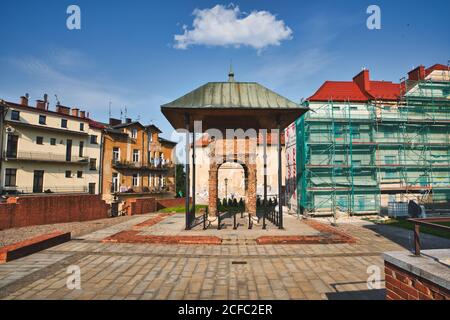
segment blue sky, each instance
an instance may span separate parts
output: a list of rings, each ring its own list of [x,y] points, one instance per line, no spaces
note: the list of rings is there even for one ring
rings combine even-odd
[[[108,105],[111,100],[113,116],[119,117],[121,108],[127,107],[129,116],[145,123],[152,121],[164,131],[164,136],[170,138],[172,129],[160,112],[160,105],[170,101],[209,81],[226,81],[230,59],[232,58],[237,81],[256,81],[295,101],[313,94],[325,80],[349,80],[364,67],[370,69],[372,79],[397,81],[413,67],[422,64],[446,63],[450,57],[450,4],[449,0],[409,1],[352,1],[298,1],[233,1],[234,7],[229,2],[207,1],[113,1],[99,0],[45,1],[1,0],[0,7],[3,19],[0,31],[0,99],[15,101],[27,91],[35,101],[47,92],[54,103],[56,93],[63,105],[81,107],[90,112],[93,118],[106,122],[108,115]],[[234,10],[239,7],[237,19],[243,19],[254,12],[266,11],[265,17],[275,19],[267,24],[268,29],[251,38],[261,42],[246,45],[247,38],[236,40],[232,28],[229,42],[215,43],[222,29],[202,30],[195,34],[201,39],[206,35],[206,41],[195,40],[183,50],[173,36],[183,34],[183,26],[193,32],[194,9],[210,10],[217,5],[223,5],[223,9]],[[67,30],[66,25],[66,9],[71,3],[81,7],[81,30]],[[370,30],[366,27],[367,7],[376,3],[381,9],[381,30]],[[239,47],[232,41],[241,41]],[[265,23],[257,18],[255,23]]]

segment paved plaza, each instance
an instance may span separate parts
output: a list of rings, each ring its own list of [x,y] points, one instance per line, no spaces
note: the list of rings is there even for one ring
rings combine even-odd
[[[147,235],[172,236],[184,236],[188,231],[182,230],[183,215],[170,215],[150,224],[158,215],[153,214],[134,217],[124,222],[75,238],[68,242],[26,257],[0,265],[0,299],[232,299],[385,299],[382,252],[410,249],[412,244],[410,232],[359,220],[339,224],[338,231],[352,236],[356,241],[351,243],[295,244],[273,244],[261,245],[252,240],[266,233],[281,234],[294,232],[289,230],[299,230],[305,235],[316,236],[323,233],[290,216],[286,216],[286,231],[274,230],[255,230],[226,228],[222,230],[195,230],[188,234],[198,236],[218,236],[223,240],[241,236],[245,241],[223,241],[218,245],[192,244],[125,243],[104,240],[119,233],[133,230]],[[79,266],[81,273],[81,289],[67,289],[68,275],[67,271],[69,266]],[[369,290],[367,284],[368,275],[367,270],[371,266],[379,266],[382,278],[377,284],[381,288]],[[423,248],[450,247],[450,241],[430,236],[423,236]]]

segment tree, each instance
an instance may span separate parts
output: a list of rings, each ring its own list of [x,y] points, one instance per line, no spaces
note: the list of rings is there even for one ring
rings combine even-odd
[[[181,197],[185,196],[185,185],[186,175],[185,173],[183,164],[176,164],[176,189],[176,195],[177,197]]]

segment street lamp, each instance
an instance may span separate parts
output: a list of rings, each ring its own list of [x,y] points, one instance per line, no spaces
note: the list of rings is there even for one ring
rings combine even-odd
[[[224,179],[225,185],[225,200],[226,198],[228,202],[227,195],[227,190],[228,178],[226,178]]]

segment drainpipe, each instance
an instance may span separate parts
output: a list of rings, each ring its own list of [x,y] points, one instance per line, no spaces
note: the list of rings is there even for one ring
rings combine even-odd
[[[101,140],[100,147],[100,154],[99,173],[99,190],[98,194],[101,195],[103,194],[103,166],[104,152],[104,148],[105,136],[103,130],[101,130],[101,137],[100,142]]]
[[[5,131],[4,128],[4,119],[8,109],[6,105],[2,99],[0,102],[1,103],[0,116],[0,144],[0,194],[4,193],[3,192],[3,173],[2,164],[3,164],[4,148],[3,150],[4,144]]]

